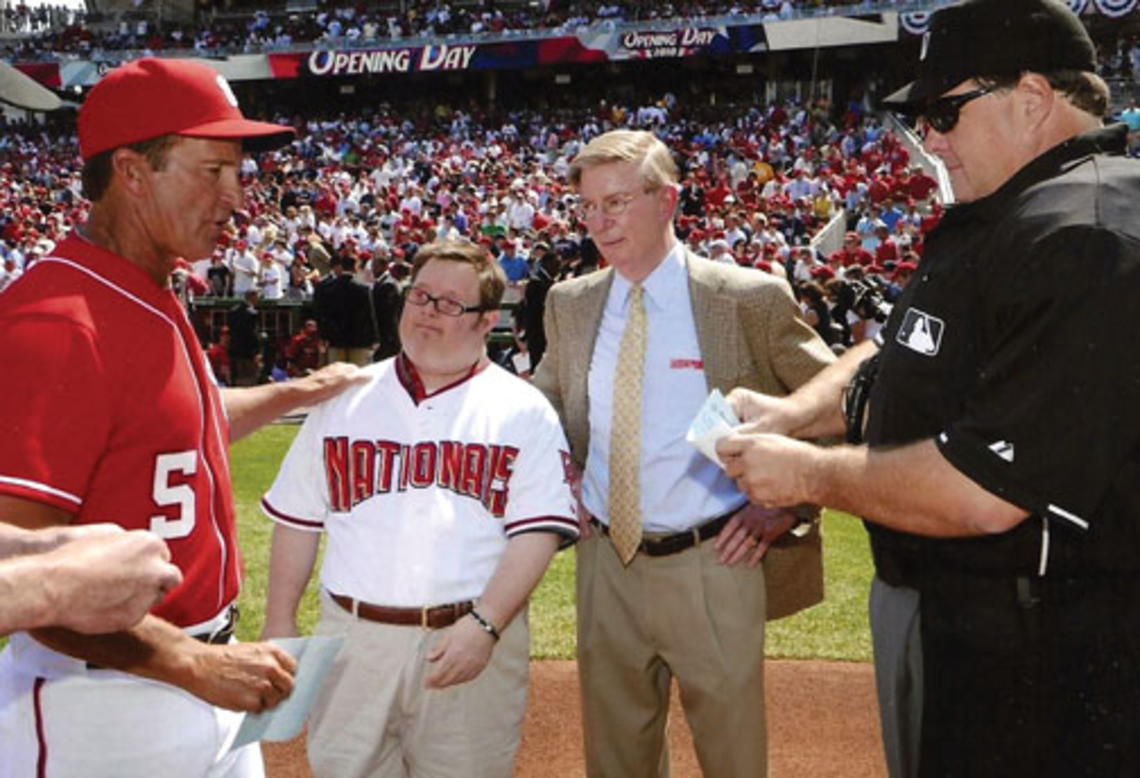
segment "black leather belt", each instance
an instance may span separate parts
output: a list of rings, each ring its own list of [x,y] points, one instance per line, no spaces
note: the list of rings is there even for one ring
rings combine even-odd
[[[200,642],[216,645],[229,643],[234,633],[240,615],[238,606],[235,604],[230,606],[226,622],[220,627],[212,632],[204,632],[191,635],[192,638]]]
[[[736,508],[729,512],[685,531],[656,538],[643,538],[638,547],[637,551],[653,557],[661,557],[679,553],[695,546],[717,535],[729,520],[741,508]],[[609,526],[591,516],[590,523],[608,537],[610,533]]]
[[[896,587],[918,588],[919,583],[919,553],[914,544],[903,546],[897,542],[881,539],[872,532],[870,547],[876,575],[886,584]]]
[[[239,607],[235,604],[230,606],[225,623],[213,632],[192,633],[191,638],[200,642],[213,645],[228,644],[233,636],[239,617]],[[101,670],[108,669],[93,662],[87,662],[86,667],[90,670]]]

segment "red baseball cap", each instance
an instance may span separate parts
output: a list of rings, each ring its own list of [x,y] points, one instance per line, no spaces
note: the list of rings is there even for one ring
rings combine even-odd
[[[281,145],[296,135],[292,127],[244,119],[238,101],[224,77],[208,65],[190,60],[141,58],[111,70],[91,91],[78,113],[78,128],[81,156],[85,161],[102,152],[170,134],[211,139],[241,139],[246,150],[264,150]]]

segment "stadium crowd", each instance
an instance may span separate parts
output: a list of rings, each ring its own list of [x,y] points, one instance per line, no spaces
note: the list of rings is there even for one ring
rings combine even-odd
[[[754,16],[763,20],[785,19],[808,13],[836,12],[855,6],[868,10],[892,9],[904,0],[739,0],[732,2],[689,0],[661,3],[634,0],[582,1],[508,4],[487,2],[463,6],[435,0],[411,0],[400,7],[393,4],[369,7],[349,2],[319,3],[313,11],[287,10],[283,4],[235,3],[229,1],[204,4],[197,25],[162,23],[145,2],[109,25],[104,18],[62,7],[9,5],[4,14],[5,30],[28,34],[6,52],[12,58],[30,58],[61,54],[89,54],[98,50],[195,51],[262,51],[321,41],[367,42],[426,36],[497,34],[532,31],[567,35],[582,27],[598,23],[639,22],[666,19],[729,16]]]
[[[245,161],[246,204],[211,257],[187,258],[177,277],[187,300],[253,297],[253,303],[312,303],[322,285],[343,267],[362,286],[402,280],[418,246],[435,238],[465,236],[481,241],[503,266],[513,286],[512,300],[524,300],[524,284],[536,273],[565,278],[597,268],[600,257],[575,216],[575,199],[564,182],[568,163],[583,143],[610,127],[652,127],[680,154],[684,175],[677,221],[679,235],[695,253],[788,277],[805,300],[805,313],[829,343],[844,345],[872,335],[885,309],[921,253],[922,236],[938,219],[934,180],[915,170],[899,141],[856,104],[839,113],[822,103],[809,108],[790,102],[766,107],[682,111],[674,95],[640,106],[602,103],[588,111],[547,114],[534,111],[488,114],[433,106],[307,119],[298,140],[284,149]],[[12,127],[0,139],[0,195],[5,216],[1,232],[4,286],[87,215],[71,128]],[[312,349],[282,339],[263,354],[264,377],[276,366],[287,375],[312,367]],[[812,238],[842,211],[849,237],[843,249],[827,257],[811,247]],[[377,342],[383,310],[359,326],[371,331],[360,345]],[[514,320],[523,350],[524,310]]]
[[[114,18],[67,6],[9,4],[0,16],[5,32],[17,34],[0,48],[5,58],[14,61],[73,56],[93,56],[102,52],[137,51],[175,55],[274,51],[311,44],[362,45],[405,39],[456,35],[493,36],[522,31],[565,36],[592,24],[704,18],[724,16],[753,16],[765,22],[808,14],[887,10],[902,6],[908,0],[737,0],[733,2],[690,0],[662,3],[639,0],[570,0],[566,2],[453,4],[439,0],[410,0],[402,4],[361,5],[343,0],[317,3],[312,10],[287,9],[283,4],[249,3],[220,0],[199,4],[198,20],[189,24],[164,20],[147,1]],[[1109,37],[1099,40],[1099,73],[1107,79],[1129,79],[1140,70],[1140,39],[1127,31],[1119,36],[1114,29]]]

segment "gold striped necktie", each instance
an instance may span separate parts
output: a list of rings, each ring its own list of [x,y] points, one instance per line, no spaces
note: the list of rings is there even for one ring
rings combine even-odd
[[[641,541],[642,529],[640,498],[640,468],[642,393],[647,330],[646,312],[642,284],[632,285],[626,324],[620,343],[613,385],[613,414],[611,428],[609,468],[609,518],[610,536],[623,563],[628,565],[634,556]]]

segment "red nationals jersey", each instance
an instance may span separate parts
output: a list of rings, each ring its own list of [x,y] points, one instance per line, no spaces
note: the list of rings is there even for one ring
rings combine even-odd
[[[128,529],[151,529],[168,542],[175,563],[185,579],[153,612],[183,628],[207,621],[238,596],[240,578],[231,483],[227,457],[228,431],[220,396],[194,333],[177,298],[128,261],[73,234],[0,295],[0,363],[5,366],[0,391],[0,493],[61,508],[74,514],[74,523],[114,522]]]

